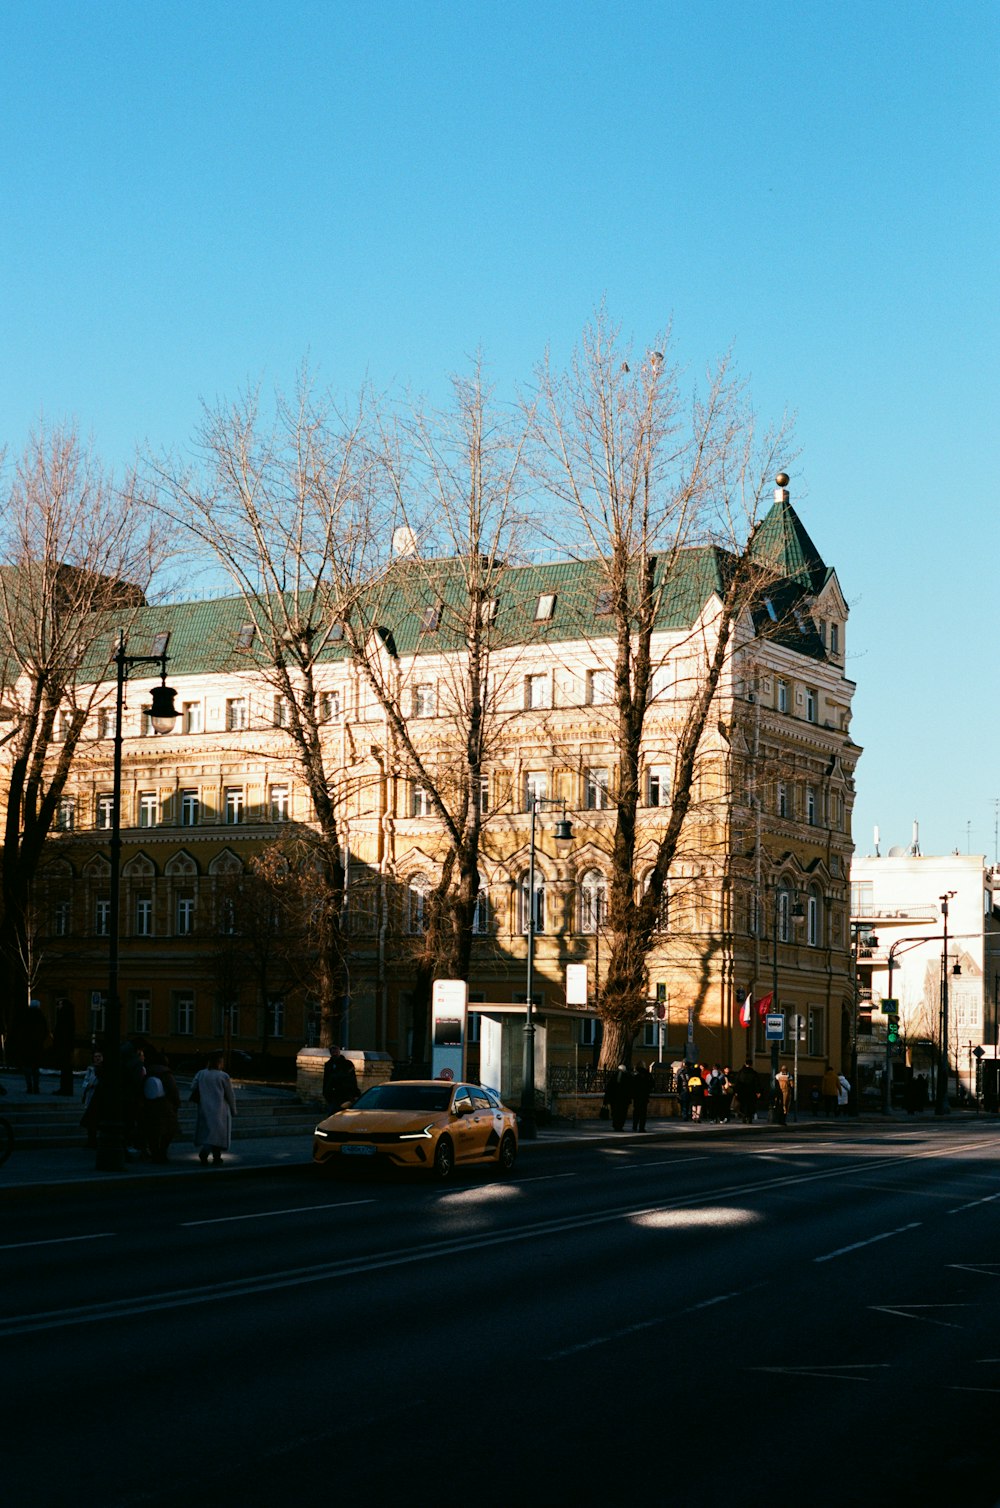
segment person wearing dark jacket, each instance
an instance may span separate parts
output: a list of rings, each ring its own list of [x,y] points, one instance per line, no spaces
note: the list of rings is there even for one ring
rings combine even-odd
[[[613,1130],[623,1131],[632,1095],[632,1077],[625,1064],[621,1064],[609,1075],[605,1095],[605,1102],[610,1108]]]
[[[633,1116],[632,1128],[634,1132],[646,1132],[647,1109],[652,1087],[652,1075],[643,1060],[637,1060],[633,1073],[632,1094]]]
[[[328,1108],[333,1114],[346,1103],[351,1103],[359,1097],[359,1088],[353,1062],[343,1054],[339,1046],[335,1045],[330,1050],[330,1055],[324,1068],[323,1079],[323,1097]]]
[[[735,1096],[743,1124],[749,1124],[753,1121],[756,1109],[758,1089],[757,1078],[751,1059],[747,1059],[735,1076]]]

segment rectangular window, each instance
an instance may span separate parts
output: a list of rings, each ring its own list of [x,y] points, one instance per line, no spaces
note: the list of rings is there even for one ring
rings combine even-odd
[[[809,1006],[808,1011],[808,1027],[807,1050],[810,1055],[818,1057],[826,1057],[825,1011],[823,1007]]]
[[[525,709],[534,709],[547,708],[550,704],[550,678],[547,674],[534,674],[525,677]]]
[[[139,792],[138,803],[138,827],[143,828],[150,828],[157,825],[158,813],[158,800],[156,792]]]
[[[203,731],[203,704],[199,701],[194,702],[186,702],[182,704],[182,725],[184,733],[199,733]]]
[[[608,768],[588,768],[585,773],[585,807],[590,810],[601,810],[608,807],[608,798],[609,773]]]
[[[195,1027],[195,1002],[193,993],[189,992],[173,991],[172,996],[174,1023],[174,1030],[177,1035],[193,1035]]]
[[[661,765],[649,766],[647,773],[647,805],[651,807],[658,807],[665,806],[669,803],[670,789],[670,773],[668,767]]]
[[[481,815],[486,815],[490,810],[490,780],[488,775],[482,775],[479,780],[479,807]]]
[[[784,782],[778,782],[776,788],[776,812],[779,817],[787,817],[789,814],[788,803],[788,791]]]
[[[197,789],[183,789],[181,793],[181,825],[185,827],[193,827],[199,825],[200,815],[200,797]]]
[[[816,688],[806,687],[805,698],[806,718],[811,723],[816,723],[818,715],[818,697]]]
[[[239,825],[244,821],[245,803],[244,791],[242,787],[227,787],[224,792],[225,802],[225,824],[230,825]]]
[[[607,669],[588,670],[586,677],[586,700],[588,705],[606,705],[610,703],[612,698],[613,680],[611,671]]]
[[[270,1035],[274,1038],[283,1038],[285,1030],[285,1003],[283,997],[273,997],[268,1002]]]
[[[421,632],[435,632],[439,628],[441,612],[441,603],[431,603],[424,609],[421,620]]]
[[[195,898],[191,895],[179,895],[176,899],[176,936],[190,936],[194,930]]]
[[[90,1029],[92,1034],[100,1034],[104,1032],[106,1023],[106,1003],[107,997],[105,992],[94,992],[99,994],[99,999],[95,1002],[93,993],[90,998]]]
[[[428,789],[424,785],[415,783],[411,786],[411,807],[410,816],[415,817],[428,817],[431,812],[431,803]]]
[[[116,710],[112,708],[102,708],[98,714],[98,738],[103,739],[111,739],[115,737],[117,723]]]
[[[339,690],[320,692],[319,703],[319,719],[321,723],[325,723],[339,720],[341,715],[341,699]]]
[[[806,816],[806,820],[809,825],[816,825],[818,813],[817,802],[817,794],[815,788],[811,786],[807,786],[805,796]]]
[[[132,1030],[146,1036],[151,1030],[151,999],[149,993],[144,991],[129,991],[129,1013]]]
[[[288,702],[284,696],[276,694],[273,700],[273,726],[277,728],[288,728],[290,720]]]
[[[59,802],[56,814],[55,825],[57,831],[72,832],[75,827],[75,797],[63,796]]]
[[[536,602],[534,618],[536,622],[551,620],[555,614],[556,593],[544,593],[539,595]]]
[[[256,630],[254,624],[243,624],[238,631],[236,639],[236,649],[241,652],[249,652],[253,644]]]
[[[148,937],[153,935],[153,901],[150,895],[140,895],[135,898],[135,936]]]
[[[524,811],[530,811],[535,801],[544,801],[548,793],[548,777],[546,772],[533,771],[525,774],[525,784]]]
[[[96,824],[99,829],[110,830],[113,822],[113,806],[114,802],[113,793],[107,792],[98,793],[96,809]]]
[[[95,936],[108,936],[110,929],[110,898],[97,898],[95,902]]]
[[[613,594],[610,588],[606,588],[599,591],[596,597],[594,611],[596,616],[606,616],[611,614],[613,606]]]
[[[579,1041],[581,1046],[592,1047],[596,1044],[597,1032],[597,1018],[580,1018],[579,1023]]]
[[[289,789],[287,785],[271,785],[270,790],[270,805],[271,821],[276,822],[286,822],[289,817]]]
[[[435,688],[434,683],[418,683],[413,690],[413,714],[414,718],[431,717],[435,715]]]
[[[485,626],[494,622],[497,616],[498,608],[498,599],[483,599],[479,605],[479,621],[481,626]]]
[[[70,902],[66,900],[61,900],[55,903],[53,911],[53,932],[56,937],[64,937],[68,935],[70,930]]]
[[[839,625],[831,622],[829,630],[829,647],[831,655],[835,656],[839,654]]]
[[[62,711],[57,714],[53,731],[53,735],[54,741],[59,742],[65,741],[69,736],[71,728],[71,720],[69,715],[66,711]]]
[[[776,682],[776,706],[778,711],[784,713],[788,713],[789,699],[789,689],[787,681],[779,677]]]
[[[807,900],[806,908],[807,918],[807,941],[809,946],[815,947],[820,945],[820,922],[819,901],[817,896],[811,894]]]
[[[248,716],[247,701],[245,697],[226,699],[226,731],[236,731],[245,730],[248,725]]]
[[[661,701],[670,694],[674,686],[676,671],[676,666],[670,662],[656,666],[651,672],[649,701]]]

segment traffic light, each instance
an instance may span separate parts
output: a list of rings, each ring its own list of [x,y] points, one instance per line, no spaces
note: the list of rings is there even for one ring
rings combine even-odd
[[[894,1045],[899,1041],[899,1018],[898,1014],[889,1014],[887,1017],[887,1039],[889,1044]]]

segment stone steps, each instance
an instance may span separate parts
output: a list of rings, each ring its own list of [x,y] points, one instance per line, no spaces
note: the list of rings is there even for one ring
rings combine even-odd
[[[62,1148],[80,1145],[85,1136],[80,1124],[82,1109],[79,1099],[61,1098],[44,1092],[40,1096],[28,1098],[3,1097],[0,1101],[0,1113],[12,1123],[18,1149]],[[233,1141],[301,1135],[306,1139],[325,1112],[321,1106],[302,1104],[290,1090],[273,1095],[257,1089],[245,1094],[236,1086],[237,1113],[232,1130]],[[182,1100],[179,1113],[178,1141],[192,1141],[196,1117],[196,1107],[188,1101],[189,1085],[179,1084]]]

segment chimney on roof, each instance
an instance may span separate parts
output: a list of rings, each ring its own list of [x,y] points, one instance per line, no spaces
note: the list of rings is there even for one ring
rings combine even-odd
[[[776,485],[774,496],[775,503],[787,503],[789,499],[788,482],[789,484],[789,475],[783,471],[778,473],[775,479]]]

